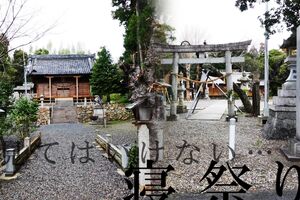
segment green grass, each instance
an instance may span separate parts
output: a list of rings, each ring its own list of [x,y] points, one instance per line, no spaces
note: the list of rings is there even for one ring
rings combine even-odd
[[[129,103],[129,101],[127,95],[128,94],[123,95],[119,93],[114,93],[110,95],[111,101],[111,103],[120,103],[122,104]]]
[[[129,119],[130,120],[116,120],[110,121],[109,120],[108,125],[116,125],[126,123],[133,121]]]

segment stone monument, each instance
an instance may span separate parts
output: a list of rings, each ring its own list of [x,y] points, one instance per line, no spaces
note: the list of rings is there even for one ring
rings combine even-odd
[[[297,77],[296,72],[296,57],[294,54],[295,46],[285,46],[285,44],[289,39],[284,41],[282,48],[287,48],[288,56],[285,61],[290,69],[290,73],[286,81],[282,86],[283,87],[278,89],[278,96],[273,97],[273,105],[270,105],[269,116],[266,123],[264,127],[263,136],[268,139],[282,139],[291,138],[295,136],[296,132],[296,81]]]
[[[284,84],[283,84],[281,89],[278,89],[278,96],[273,96],[273,105],[270,105],[269,112],[269,116],[265,125],[264,128],[263,136],[268,139],[284,139],[294,137],[296,133],[296,74],[296,56],[289,56],[286,58],[286,62],[290,68],[290,72],[289,76]]]
[[[287,158],[289,160],[299,161],[300,159],[300,93],[299,95],[300,87],[300,51],[297,51],[297,56],[296,67],[294,70],[293,78],[297,79],[296,80],[296,84],[295,95],[296,96],[295,101],[296,106],[295,109],[296,110],[294,118],[295,120],[295,126],[293,127],[295,130],[296,135],[288,141],[288,143],[287,147],[281,149],[283,153]],[[300,25],[297,29],[297,40],[296,38],[297,44],[297,49],[300,49]]]

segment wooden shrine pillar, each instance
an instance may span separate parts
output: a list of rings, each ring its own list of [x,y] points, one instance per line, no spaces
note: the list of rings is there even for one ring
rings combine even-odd
[[[54,77],[50,76],[47,76],[48,80],[49,90],[49,94],[50,104],[52,101],[51,102],[52,97],[52,78]]]
[[[79,92],[79,85],[78,78],[79,80],[80,76],[74,76],[74,77],[76,81],[76,101],[78,104]]]

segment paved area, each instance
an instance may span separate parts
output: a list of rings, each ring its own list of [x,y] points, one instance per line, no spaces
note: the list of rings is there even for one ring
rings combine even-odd
[[[101,200],[122,199],[128,191],[126,184],[122,176],[117,173],[117,167],[101,155],[100,151],[96,148],[94,144],[95,133],[93,128],[79,124],[55,124],[53,125],[45,126],[40,129],[42,133],[42,145],[31,157],[18,173],[20,174],[15,180],[7,181],[0,180],[0,199],[7,200],[37,200],[41,199],[46,200],[93,199]],[[93,148],[88,149],[89,156],[87,156],[87,147],[91,147],[93,144]],[[50,161],[46,161],[45,153],[47,157]],[[49,147],[48,152],[45,151]]]
[[[197,105],[195,111],[187,118],[190,120],[220,120],[225,113],[226,115],[227,109],[227,100],[225,99],[212,99],[208,100],[204,99],[200,99]],[[238,108],[239,107],[243,105],[241,101],[236,99],[235,104]],[[187,108],[190,109],[193,102],[189,101],[190,102],[185,102],[185,105],[187,105]],[[263,109],[263,101],[261,101],[260,108]],[[234,109],[237,110],[237,108]]]
[[[227,101],[225,100],[199,100],[199,101],[193,114],[192,112],[188,118],[190,120],[220,120],[227,108]],[[186,102],[188,110],[189,109],[191,109],[192,102]]]

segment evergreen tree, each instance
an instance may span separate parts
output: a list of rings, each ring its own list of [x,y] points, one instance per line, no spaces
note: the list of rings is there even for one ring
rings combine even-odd
[[[116,65],[112,63],[111,55],[110,54],[108,50],[104,47],[102,47],[100,51],[99,53],[98,51],[98,58],[97,58],[92,70],[92,73],[90,81],[93,95],[97,95],[101,96],[106,95],[107,97],[107,102],[110,102],[110,94],[112,93],[116,93],[121,91],[120,82],[120,73]]]
[[[123,71],[124,76],[122,78],[124,85],[130,87],[130,82],[129,78],[133,73],[135,67],[136,69],[138,65],[143,69],[145,65],[146,53],[148,49],[151,42],[164,43],[175,40],[176,39],[172,36],[174,29],[170,26],[166,24],[162,24],[156,19],[155,12],[155,0],[112,0],[112,4],[115,9],[112,14],[113,14],[113,18],[119,20],[120,24],[125,27],[124,42],[124,46],[125,50],[122,57],[120,59],[120,67]],[[125,88],[123,86],[123,91]]]
[[[49,50],[42,48],[38,49],[33,53],[36,55],[48,55],[49,54]]]
[[[24,64],[25,66],[27,65],[28,57],[27,53],[21,50],[15,50],[13,56],[12,65],[14,69],[14,75],[13,79],[14,85],[22,85],[24,81]]]

